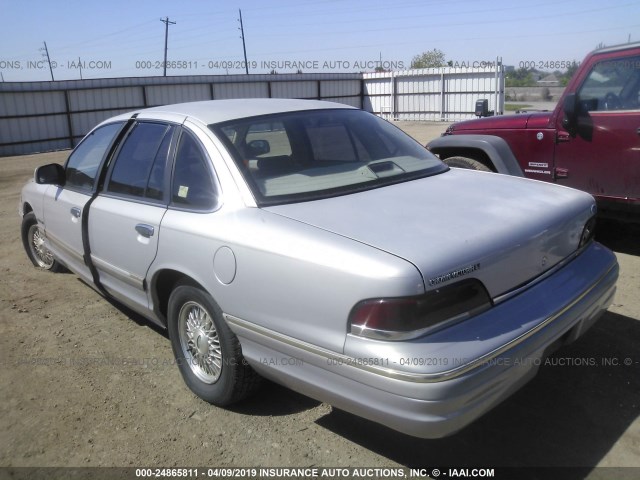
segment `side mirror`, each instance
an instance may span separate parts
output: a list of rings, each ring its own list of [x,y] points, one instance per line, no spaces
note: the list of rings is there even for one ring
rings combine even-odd
[[[579,111],[578,106],[578,96],[574,93],[570,93],[565,96],[564,101],[563,108],[564,116],[562,121],[562,125],[571,135],[575,135],[577,131],[578,121],[578,115]]]
[[[37,184],[48,184],[62,186],[64,185],[66,177],[64,168],[60,164],[52,163],[36,168],[34,175],[34,179]]]
[[[265,154],[270,152],[270,143],[266,140],[253,140],[247,144],[248,149],[252,156],[257,156]]]

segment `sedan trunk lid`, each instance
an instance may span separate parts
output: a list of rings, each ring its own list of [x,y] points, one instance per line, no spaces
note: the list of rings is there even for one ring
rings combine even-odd
[[[522,285],[546,271],[577,250],[585,222],[592,216],[594,201],[590,195],[572,189],[525,179],[460,169],[453,169],[442,174],[357,193],[315,201],[268,207],[264,210],[358,241],[402,258],[414,264],[423,276],[426,291],[450,283],[461,277],[480,279],[494,298]]]

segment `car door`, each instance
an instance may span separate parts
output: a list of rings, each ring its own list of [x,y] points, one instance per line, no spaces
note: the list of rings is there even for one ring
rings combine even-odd
[[[570,136],[562,126],[559,118],[558,139],[555,161],[557,183],[584,190],[604,200],[624,201],[624,199],[640,198],[640,56],[630,56],[597,60],[577,92],[579,111],[575,136]]]
[[[145,276],[156,255],[161,222],[167,208],[169,193],[167,187],[170,173],[167,165],[172,147],[176,126],[162,122],[138,121],[128,133],[111,164],[103,190],[92,203],[89,215],[89,240],[92,261],[98,272],[102,288],[134,310],[144,313],[148,307]]]
[[[65,166],[65,182],[63,186],[50,185],[45,193],[43,201],[43,213],[45,229],[49,247],[53,254],[84,280],[91,282],[92,274],[84,259],[84,248],[82,228],[86,204],[92,197],[101,165],[108,154],[112,144],[123,125],[123,121],[100,126],[84,138],[71,154]]]

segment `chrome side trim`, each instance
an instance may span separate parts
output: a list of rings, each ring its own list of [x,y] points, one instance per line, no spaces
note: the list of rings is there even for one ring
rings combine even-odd
[[[571,302],[561,309],[524,333],[503,345],[474,360],[447,371],[430,374],[410,373],[374,365],[364,365],[352,357],[331,351],[271,330],[228,314],[223,314],[224,319],[230,324],[257,334],[330,360],[338,360],[343,365],[372,373],[393,379],[418,383],[433,383],[447,381],[463,375],[489,362],[500,355],[520,344],[537,333],[580,302],[596,288],[600,286],[601,282],[617,267],[615,262],[594,283]]]
[[[102,271],[107,274],[112,276],[123,282],[140,290],[144,290],[144,279],[127,271],[113,265],[99,258],[92,254],[91,259],[97,269]]]

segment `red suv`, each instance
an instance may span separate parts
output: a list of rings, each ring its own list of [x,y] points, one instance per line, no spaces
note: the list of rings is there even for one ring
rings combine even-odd
[[[456,123],[450,126],[442,137],[435,140],[426,146],[451,166],[507,173],[560,184],[587,191],[596,197],[602,213],[640,221],[640,42],[595,50],[586,57],[567,86],[556,108],[552,111],[483,118]]]

